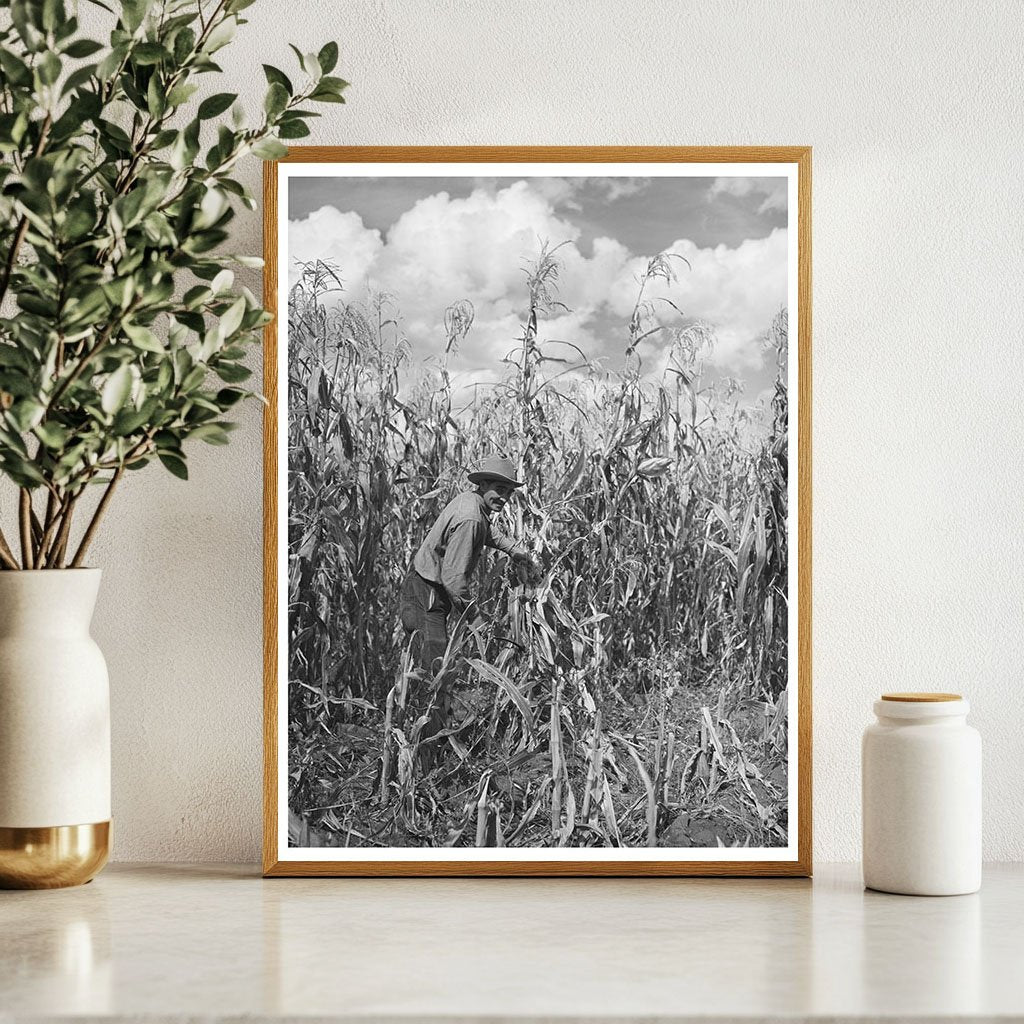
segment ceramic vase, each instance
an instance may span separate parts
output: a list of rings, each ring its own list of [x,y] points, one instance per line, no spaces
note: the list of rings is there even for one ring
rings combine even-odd
[[[98,568],[29,571],[0,571],[0,888],[53,888],[81,884],[92,879],[108,860],[110,841],[110,731],[108,675],[103,655],[88,632],[102,575]]]

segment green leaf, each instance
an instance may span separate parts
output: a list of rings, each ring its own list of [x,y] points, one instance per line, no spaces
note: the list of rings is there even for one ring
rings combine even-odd
[[[62,66],[59,56],[55,53],[51,51],[46,53],[37,65],[37,69],[41,82],[45,85],[49,86],[55,84],[58,80],[60,76]]]
[[[200,103],[198,110],[198,117],[203,121],[217,116],[226,111],[237,98],[237,93],[218,93],[207,98]]]
[[[165,360],[160,365],[157,376],[156,385],[156,390],[161,393],[165,393],[172,384],[173,376],[173,370],[171,360]]]
[[[288,90],[282,85],[275,82],[270,85],[264,101],[264,108],[269,118],[273,119],[277,115],[284,111],[287,106],[290,96]]]
[[[219,414],[221,410],[217,405],[202,393],[193,393],[190,398],[193,408],[189,413],[189,421],[202,422],[208,420],[207,412],[211,413],[215,416]]]
[[[65,9],[62,0],[57,0],[55,7],[57,13],[56,20],[53,26],[54,38],[57,43],[62,44],[67,40],[73,37],[78,31],[78,21],[76,17],[68,17]]]
[[[0,67],[12,86],[25,86],[31,84],[32,76],[29,67],[14,54],[5,47],[0,49]]]
[[[16,426],[20,433],[28,432],[40,423],[45,412],[45,406],[30,398],[24,398],[15,402],[7,412],[7,416]]]
[[[209,227],[217,223],[227,208],[227,201],[223,193],[218,188],[208,188],[200,204],[200,214],[193,222],[193,229]]]
[[[171,60],[171,54],[160,44],[152,42],[141,42],[130,51],[132,60],[136,65],[143,66],[155,65],[165,61]]]
[[[170,145],[176,140],[178,133],[173,129],[165,129],[157,133],[150,145],[150,152],[158,151],[165,148]]]
[[[45,478],[37,466],[26,459],[21,459],[12,453],[5,451],[2,466],[3,472],[7,475],[18,485],[30,488],[34,487],[45,482]]]
[[[247,379],[251,376],[251,371],[243,365],[235,363],[221,363],[214,368],[217,375],[226,383],[239,383]]]
[[[17,117],[13,127],[11,128],[10,135],[12,141],[16,146],[20,146],[24,138],[29,122],[27,110],[23,110]]]
[[[28,458],[28,452],[24,441],[20,434],[11,430],[5,425],[6,421],[0,416],[0,454],[6,457],[14,454]]]
[[[190,254],[199,254],[207,252],[222,244],[228,237],[227,232],[222,230],[210,230],[196,233],[183,244],[183,250]]]
[[[279,138],[284,139],[294,139],[306,137],[310,135],[310,130],[302,121],[290,121],[279,126],[278,133]]]
[[[156,119],[160,119],[166,110],[167,100],[158,75],[154,74],[149,81],[147,89],[147,109],[151,116]]]
[[[142,188],[135,188],[126,195],[117,199],[113,205],[126,229],[131,227],[141,218],[143,205],[147,198],[146,191]]]
[[[64,96],[80,88],[87,83],[96,73],[96,65],[90,64],[78,69],[71,74],[65,81],[60,94]]]
[[[41,5],[28,3],[23,1],[10,4],[10,17],[20,37],[28,50],[36,53],[46,45],[45,37],[38,20]]]
[[[208,36],[203,46],[203,53],[212,54],[232,41],[236,32],[237,24],[235,17],[229,16],[215,26]]]
[[[340,94],[345,89],[349,86],[348,82],[338,77],[326,76],[320,80],[317,92],[326,89]]]
[[[216,295],[228,290],[232,287],[234,280],[234,273],[229,269],[225,268],[218,271],[213,278],[210,285],[210,290]]]
[[[263,68],[266,77],[269,84],[280,84],[285,88],[290,96],[294,95],[294,89],[292,84],[288,77],[281,71],[275,67],[265,64],[264,63]]]
[[[153,0],[122,0],[122,19],[125,27],[130,34],[134,34],[135,30],[140,27]]]
[[[103,283],[101,287],[104,294],[113,307],[121,309],[126,308],[134,295],[135,289],[135,282],[131,277],[117,278],[110,282]]]
[[[185,308],[189,310],[193,310],[197,309],[208,299],[213,295],[210,289],[201,285],[196,285],[186,291],[182,298],[182,302]],[[183,322],[187,322],[184,317],[181,317]]]
[[[33,21],[47,33],[53,33],[58,24],[67,20],[67,15],[62,0],[35,0],[29,5],[35,8],[33,15]]]
[[[196,38],[195,34],[191,29],[185,28],[176,35],[173,44],[174,63],[180,67],[185,64],[189,56],[192,52],[195,46]]]
[[[64,320],[66,324],[77,327],[90,326],[105,318],[108,304],[104,292],[90,285],[88,291],[80,297],[76,295],[69,299],[64,308]]]
[[[160,461],[172,474],[180,479],[184,480],[188,480],[188,471],[184,459],[172,454],[160,452],[158,456]]]
[[[177,171],[183,170],[191,161],[191,158],[195,155],[189,153],[189,146],[185,132],[180,132],[172,146],[169,154],[167,160],[170,166]]]
[[[98,52],[104,48],[103,44],[93,40],[83,38],[74,41],[63,51],[66,56],[76,59],[80,59],[88,57]]]
[[[166,350],[160,339],[147,327],[137,324],[123,324],[123,331],[130,338],[137,348],[147,352],[163,354]]]
[[[167,102],[170,107],[176,107],[188,101],[199,88],[198,84],[185,82],[178,85],[169,92],[167,96]]]
[[[217,423],[209,423],[201,425],[189,433],[188,437],[202,440],[211,445],[223,446],[229,444],[229,437],[227,432],[224,427]]]
[[[176,315],[181,324],[196,333],[201,334],[205,331],[205,322],[202,315],[181,309],[177,309]]]
[[[125,152],[132,152],[132,144],[130,138],[120,126],[115,123],[104,119],[100,119],[95,126],[101,131],[101,137],[109,140],[115,143],[117,148]]]
[[[337,63],[339,55],[339,50],[337,42],[331,41],[324,45],[319,52],[318,57],[318,61],[321,69],[324,75],[329,75],[334,69]]]
[[[101,391],[101,407],[108,415],[112,415],[118,411],[124,403],[130,393],[132,384],[132,374],[129,365],[122,365],[109,376]]]
[[[233,388],[220,389],[215,397],[216,404],[223,410],[230,408],[247,396],[248,392]]]
[[[142,227],[151,241],[158,245],[166,247],[173,247],[177,245],[177,238],[168,223],[166,217],[159,213],[155,212],[148,215],[143,222]]]
[[[277,160],[287,156],[288,151],[287,147],[283,145],[275,139],[265,138],[260,140],[253,146],[252,151],[254,155],[265,160]]]
[[[193,68],[195,74],[210,73],[222,73],[223,69],[215,63],[205,54],[199,52],[194,59]]]
[[[153,439],[159,452],[176,455],[181,458],[181,442],[176,433],[165,429],[157,431]]]
[[[18,304],[25,312],[32,313],[45,318],[53,318],[57,312],[57,303],[53,300],[45,299],[36,295],[25,293],[18,293],[16,297]]]
[[[334,92],[321,89],[317,89],[309,98],[314,101],[321,103],[329,103],[344,104],[346,101],[341,95]]]
[[[193,368],[184,378],[180,386],[181,392],[186,395],[202,385],[205,379],[206,374],[206,370],[204,366],[200,365]]]
[[[68,430],[56,423],[49,421],[37,423],[33,431],[36,437],[48,448],[55,451],[62,449],[66,443],[70,434]]]
[[[67,14],[62,0],[42,0],[41,23],[44,30],[48,33],[54,32],[59,25],[67,21]]]
[[[115,416],[112,427],[112,432],[117,436],[121,437],[130,436],[136,433],[145,425],[152,415],[152,408],[144,408],[139,410],[123,409]]]
[[[10,366],[24,370],[29,368],[29,358],[23,350],[10,344],[0,344],[0,366]]]
[[[100,80],[105,81],[113,77],[117,71],[126,56],[128,48],[126,43],[114,47],[100,63],[97,67],[96,74]]]
[[[225,340],[236,332],[240,326],[246,309],[246,301],[244,297],[239,297],[221,317],[218,326],[218,333],[221,339]]]

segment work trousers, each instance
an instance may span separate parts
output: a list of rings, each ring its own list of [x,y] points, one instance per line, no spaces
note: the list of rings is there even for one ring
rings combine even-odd
[[[428,581],[413,569],[410,569],[403,586],[401,597],[401,619],[404,630],[413,636],[413,653],[417,666],[429,676],[435,675],[438,667],[437,660],[443,658],[448,642],[447,622],[452,602],[442,585]]]
[[[409,709],[417,716],[426,714],[427,720],[418,737],[420,742],[433,738],[445,728],[449,716],[450,682],[439,670],[448,644],[448,618],[452,608],[450,597],[442,586],[425,579],[411,568],[402,588],[400,607],[402,627],[412,638],[413,658],[423,677],[408,693]],[[439,753],[437,741],[422,748],[420,758],[425,769],[430,769]]]

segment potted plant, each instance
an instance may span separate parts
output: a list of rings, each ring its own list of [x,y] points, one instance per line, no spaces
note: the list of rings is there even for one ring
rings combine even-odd
[[[231,408],[249,396],[244,355],[270,317],[250,291],[234,284],[232,265],[261,266],[259,258],[219,253],[238,204],[254,210],[256,201],[232,173],[245,157],[276,159],[288,152],[281,141],[309,135],[310,104],[341,102],[346,83],[333,75],[339,48],[330,42],[316,54],[299,53],[296,80],[265,64],[268,85],[259,116],[250,124],[234,93],[200,91],[200,76],[220,72],[214,57],[233,37],[251,0],[122,0],[112,8],[108,43],[84,37],[62,0],[0,0],[0,471],[16,494],[16,524],[0,527],[0,886],[47,887],[83,882],[99,871],[108,856],[110,815],[108,687],[104,660],[88,633],[101,570],[88,567],[89,548],[125,475],[155,462],[185,480],[189,443],[228,444]]]

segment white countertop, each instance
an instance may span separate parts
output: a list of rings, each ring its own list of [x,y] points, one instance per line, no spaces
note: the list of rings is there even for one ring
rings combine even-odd
[[[935,1017],[1024,1018],[1024,865],[989,865],[979,895],[945,898],[898,897],[863,891],[857,865],[820,865],[813,880],[574,879],[261,879],[254,865],[112,865],[88,886],[66,890],[0,893],[0,1022],[78,1015],[175,1021],[192,1018],[499,1019],[597,1018],[690,1020],[758,1017],[922,1020]]]

